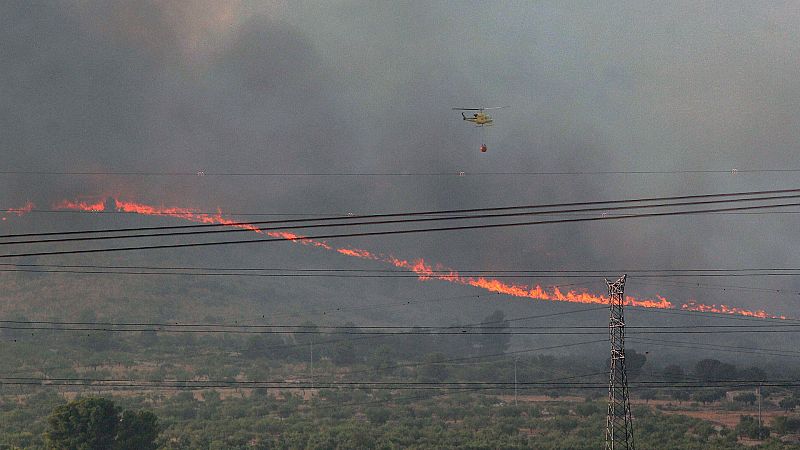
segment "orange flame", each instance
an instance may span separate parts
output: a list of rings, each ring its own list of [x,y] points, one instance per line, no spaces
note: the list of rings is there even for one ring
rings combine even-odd
[[[748,316],[753,317],[764,318],[787,319],[787,317],[782,315],[778,316],[770,314],[763,310],[748,310],[737,307],[733,307],[722,304],[718,305],[713,304],[711,305],[699,304],[692,300],[687,303],[682,305],[681,309],[689,311],[722,313],[728,314]]]
[[[63,200],[52,207],[55,209],[72,210],[90,212],[100,212],[105,209],[105,205],[102,200],[93,202],[81,201],[77,201]]]
[[[34,205],[31,201],[27,201],[23,206],[16,208],[8,208],[6,211],[7,214],[15,215],[19,217],[33,210]],[[6,221],[8,217],[6,214],[0,217],[1,221]]]
[[[396,258],[391,255],[371,252],[365,249],[342,247],[334,247],[323,241],[314,240],[294,233],[283,231],[269,231],[265,233],[253,225],[239,223],[223,215],[220,210],[215,214],[202,213],[190,208],[170,207],[158,207],[130,201],[123,201],[114,197],[109,200],[117,211],[147,215],[174,217],[200,223],[225,225],[245,229],[302,244],[334,251],[345,256],[381,262],[416,274],[421,281],[432,279],[479,288],[488,291],[513,296],[548,301],[593,304],[608,304],[608,297],[590,293],[585,289],[563,291],[556,286],[547,288],[537,284],[533,287],[522,284],[513,284],[494,279],[479,277],[462,276],[455,270],[440,265],[430,266],[422,258],[411,261]],[[708,305],[690,301],[681,305],[680,309],[688,311],[709,312],[765,318],[787,319],[785,316],[772,315],[762,310],[751,310],[723,305]],[[624,303],[629,306],[664,309],[675,309],[675,305],[664,297],[656,295],[655,299],[626,297]],[[54,205],[55,209],[87,211],[101,211],[105,209],[106,201],[102,200],[91,202],[65,200]]]

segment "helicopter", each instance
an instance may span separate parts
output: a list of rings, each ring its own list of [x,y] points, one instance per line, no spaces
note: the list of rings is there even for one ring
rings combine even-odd
[[[495,120],[488,114],[485,111],[505,108],[509,106],[501,106],[499,107],[491,107],[469,108],[453,108],[451,109],[461,111],[462,119],[466,121],[474,123],[476,127],[492,126]],[[488,149],[484,142],[480,147],[480,152],[486,152]],[[465,111],[475,111],[470,118],[465,113]]]

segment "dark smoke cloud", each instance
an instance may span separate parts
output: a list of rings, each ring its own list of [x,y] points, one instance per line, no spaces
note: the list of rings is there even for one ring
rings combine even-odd
[[[746,2],[666,2],[653,9],[636,2],[573,5],[550,2],[492,5],[476,2],[381,3],[356,1],[290,6],[281,2],[182,2],[184,6],[152,1],[65,1],[55,2],[4,2],[0,7],[0,63],[4,76],[0,120],[5,167],[21,170],[268,172],[421,172],[646,170],[792,167],[796,158],[799,83],[793,75],[799,46],[791,37],[800,19],[789,3],[753,6]],[[13,207],[29,199],[44,207],[64,196],[123,194],[148,202],[243,211],[312,212],[385,211],[488,206],[788,187],[792,178],[742,175],[708,176],[373,178],[55,177],[3,177],[3,203]],[[357,245],[469,268],[641,267],[649,268],[797,266],[796,231],[789,216],[753,216],[673,219],[356,241]],[[784,299],[631,284],[642,293],[662,292],[679,302],[689,298],[790,312]],[[512,108],[496,112],[497,125],[486,134],[464,125],[451,106],[507,105]],[[311,267],[310,253],[286,248],[279,253],[284,263]],[[759,280],[786,289],[800,289],[795,281]],[[484,140],[491,148],[485,156],[476,150]],[[334,257],[331,264],[350,264]]]

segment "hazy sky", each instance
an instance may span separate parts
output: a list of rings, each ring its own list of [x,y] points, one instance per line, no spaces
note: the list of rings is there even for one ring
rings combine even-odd
[[[458,172],[730,169],[795,168],[800,129],[800,84],[798,80],[800,12],[796,2],[708,1],[438,1],[286,1],[27,0],[0,2],[0,142],[6,171],[329,172]],[[402,177],[239,177],[1,176],[1,206],[14,208],[30,200],[43,209],[66,197],[119,195],[149,203],[228,211],[299,213],[375,212],[480,207],[797,187],[796,174]],[[689,217],[356,240],[353,245],[467,269],[799,267],[797,216],[780,214]],[[678,303],[693,299],[799,316],[794,298],[761,293],[647,286],[632,279],[629,293],[662,294]],[[269,248],[231,247],[206,254],[224,261],[277,261],[293,267],[353,267],[353,260],[291,245]],[[465,124],[451,106],[511,105],[495,114],[497,124],[484,135]],[[61,216],[33,215],[3,225],[12,231],[65,229],[75,224]],[[800,281],[755,278],[752,285],[800,291]],[[406,285],[373,282],[368,288],[401,296]],[[447,294],[451,286],[427,282],[421,289]],[[745,280],[706,280],[710,284],[748,284]],[[168,223],[153,218],[137,218],[136,225]],[[477,151],[484,138],[490,152]],[[320,292],[333,287],[314,281]]]

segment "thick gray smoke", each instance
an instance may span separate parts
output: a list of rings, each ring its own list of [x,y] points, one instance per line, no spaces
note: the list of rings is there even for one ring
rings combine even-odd
[[[461,172],[728,169],[795,168],[800,84],[795,76],[800,44],[794,37],[800,17],[792,2],[779,3],[667,1],[655,6],[636,1],[577,2],[410,2],[336,1],[303,6],[280,1],[228,2],[197,0],[187,2],[62,0],[47,2],[9,1],[0,4],[0,64],[4,80],[0,89],[0,141],[6,170],[30,171],[197,172]],[[122,195],[148,203],[245,212],[332,213],[461,208],[794,187],[794,176],[761,173],[704,175],[385,177],[181,177],[3,175],[0,199],[7,208],[32,200],[42,209],[67,196]],[[465,269],[797,267],[796,218],[789,215],[725,215],[362,240],[352,244],[409,258],[420,257]],[[740,291],[702,290],[631,282],[633,293],[665,295],[679,303],[690,298],[792,314],[788,297]],[[266,254],[287,266],[310,267],[318,263],[312,250],[287,247],[266,251],[235,247],[203,256],[261,261]],[[485,134],[463,123],[451,106],[511,105],[495,114],[498,123]],[[71,223],[62,217],[36,215],[24,223],[34,229],[61,229]],[[798,282],[760,279],[752,282],[797,291]],[[374,284],[375,291],[401,291],[406,285]],[[318,255],[331,264],[347,266],[351,260]],[[448,293],[448,287],[428,285],[424,289]],[[477,147],[485,141],[490,152],[480,154]]]

